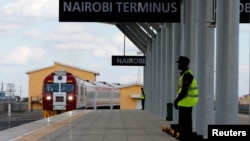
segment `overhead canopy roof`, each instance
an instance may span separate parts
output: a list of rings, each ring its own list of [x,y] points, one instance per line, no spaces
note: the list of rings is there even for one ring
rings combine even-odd
[[[143,1],[139,0],[133,1],[116,1],[112,0],[102,1],[91,1],[79,0],[75,1],[67,0],[59,0],[59,22],[97,22],[113,24],[131,40],[141,52],[145,53],[147,48],[151,43],[153,38],[155,38],[157,33],[162,25],[162,23],[171,23],[180,22],[181,8],[181,0],[151,0]],[[162,18],[166,16],[168,18]]]
[[[152,42],[152,38],[155,38],[158,31],[160,31],[160,27],[163,25],[160,23],[136,23],[132,22],[130,23],[126,23],[122,22],[124,23],[111,23],[115,25],[116,25],[116,27],[128,37],[132,43],[133,42],[143,53],[145,52],[148,45],[149,44]]]

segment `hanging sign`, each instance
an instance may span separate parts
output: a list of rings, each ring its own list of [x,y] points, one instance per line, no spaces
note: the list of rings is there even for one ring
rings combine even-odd
[[[168,23],[180,22],[180,0],[104,0],[59,0],[59,22],[170,22]]]
[[[145,56],[112,56],[112,63],[113,67],[114,65],[123,66],[145,66]]]
[[[250,0],[240,0],[240,23],[250,23]]]

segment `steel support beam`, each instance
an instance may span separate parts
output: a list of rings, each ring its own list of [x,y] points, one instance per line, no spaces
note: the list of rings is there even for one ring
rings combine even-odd
[[[238,78],[239,44],[239,0],[217,0],[216,31],[217,35],[216,36],[216,90],[216,95],[215,110],[216,108],[215,117],[215,124],[238,124]]]
[[[131,32],[130,31],[128,27],[126,25],[122,24],[116,24],[117,28],[123,32],[136,46],[137,47],[138,47],[144,54],[147,46],[148,45],[140,41],[139,38]]]

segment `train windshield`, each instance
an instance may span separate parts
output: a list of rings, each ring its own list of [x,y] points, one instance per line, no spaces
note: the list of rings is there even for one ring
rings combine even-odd
[[[53,83],[55,84],[46,84],[45,87],[46,92],[58,92],[59,90],[59,84],[57,83]]]
[[[61,86],[61,92],[74,92],[74,84],[70,84],[62,83]]]

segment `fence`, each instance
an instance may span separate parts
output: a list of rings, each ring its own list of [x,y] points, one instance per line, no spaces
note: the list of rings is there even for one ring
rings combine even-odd
[[[249,114],[249,104],[239,104],[239,113],[244,114]]]

